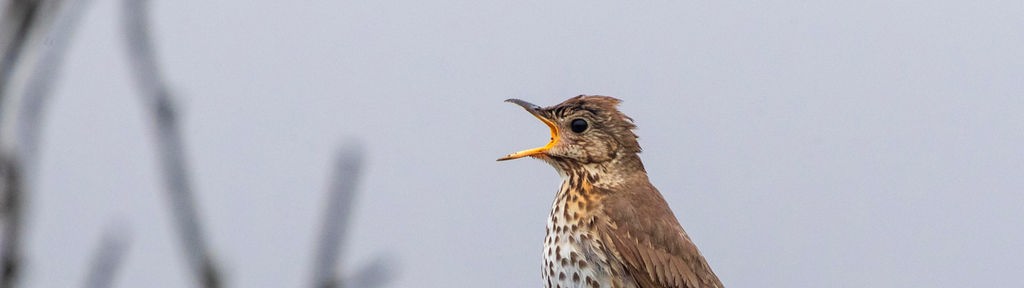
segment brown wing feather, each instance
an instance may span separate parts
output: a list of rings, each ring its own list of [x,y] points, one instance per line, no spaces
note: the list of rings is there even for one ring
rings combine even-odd
[[[679,224],[674,215],[658,191],[648,184],[608,193],[602,204],[607,221],[597,225],[609,253],[620,260],[628,274],[636,281],[637,286],[645,288],[691,288],[724,287],[704,258]]]

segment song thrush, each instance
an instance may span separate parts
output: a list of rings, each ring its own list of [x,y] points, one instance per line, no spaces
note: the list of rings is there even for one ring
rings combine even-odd
[[[635,134],[633,120],[616,109],[620,100],[611,97],[579,95],[554,106],[543,108],[519,99],[505,100],[523,107],[550,128],[551,140],[544,146],[512,153],[497,160],[509,160],[528,156],[543,160],[555,168],[563,180],[548,217],[544,249],[543,277],[546,287],[685,287],[690,288],[723,286],[695,245],[681,226],[660,193],[650,182],[638,154],[641,150]]]

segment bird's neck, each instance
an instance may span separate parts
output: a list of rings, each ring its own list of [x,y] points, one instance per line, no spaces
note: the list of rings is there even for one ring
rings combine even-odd
[[[555,167],[558,171],[563,180],[563,186],[567,185],[575,187],[580,186],[585,184],[590,186],[602,188],[612,188],[627,184],[636,181],[643,181],[647,180],[646,172],[642,163],[638,155],[634,153],[621,154],[609,161],[590,163],[567,162],[555,163]]]
[[[572,162],[560,163],[556,162],[556,169],[562,177],[563,181],[553,203],[548,225],[549,234],[553,231],[557,233],[568,227],[573,231],[577,227],[593,227],[595,216],[594,212],[608,195],[609,191],[619,191],[623,189],[616,189],[640,181],[647,181],[647,177],[639,158],[634,154],[630,154],[629,157],[618,157],[613,160],[599,163],[580,163]]]

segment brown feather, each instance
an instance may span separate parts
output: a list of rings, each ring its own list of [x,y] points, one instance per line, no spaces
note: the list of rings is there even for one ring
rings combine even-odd
[[[609,244],[606,248],[608,253],[617,257],[625,267],[625,271],[637,282],[637,286],[647,288],[675,287],[684,288],[724,287],[695,245],[689,238],[658,191],[644,177],[613,191],[599,191],[606,195],[600,205],[607,221],[598,225],[597,229],[600,236]]]

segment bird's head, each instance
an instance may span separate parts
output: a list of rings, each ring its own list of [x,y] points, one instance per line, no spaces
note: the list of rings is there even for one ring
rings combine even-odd
[[[500,161],[520,158],[528,156],[541,159],[553,164],[561,163],[582,164],[600,163],[610,161],[626,155],[635,155],[641,151],[637,138],[633,131],[635,127],[631,118],[618,111],[617,106],[621,101],[613,97],[580,95],[569,99],[557,105],[544,108],[519,99],[510,99],[506,101],[522,107],[549,127],[552,139],[544,146],[512,153],[498,159]]]

